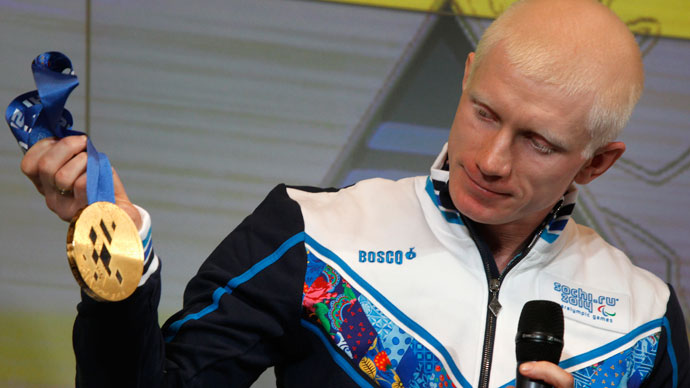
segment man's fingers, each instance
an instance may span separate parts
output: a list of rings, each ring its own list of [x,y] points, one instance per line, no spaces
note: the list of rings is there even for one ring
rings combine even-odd
[[[86,190],[87,175],[85,171],[74,181],[73,188],[73,195],[79,209],[83,208],[88,204],[88,200]]]
[[[68,217],[71,219],[80,210],[84,208],[88,205],[88,201],[86,189],[87,175],[84,170],[84,173],[77,178],[74,183],[73,190],[74,201],[72,202]]]
[[[57,171],[65,165],[75,156],[83,151],[86,146],[86,136],[68,136],[53,144],[50,150],[42,155],[38,162],[38,174],[44,193],[57,188],[55,180]],[[59,189],[69,189],[69,187],[59,187]]]
[[[38,164],[44,154],[49,151],[54,144],[57,143],[57,139],[50,137],[52,138],[46,138],[41,140],[32,146],[26,153],[22,159],[20,166],[21,170],[32,182],[40,193],[45,195],[41,183],[38,172]]]
[[[52,138],[43,139],[32,146],[26,153],[21,163],[21,170],[34,184],[39,192],[44,196],[47,207],[58,215],[63,220],[70,221],[74,214],[87,203],[84,183],[82,192],[73,191],[79,188],[80,178],[85,184],[87,159],[85,151],[86,143],[86,136],[69,136],[59,140]]]
[[[50,190],[45,193],[45,201],[48,208],[56,214],[63,220],[69,222],[79,210],[85,207],[88,203],[86,196],[86,192],[85,188],[86,184],[86,172],[74,181],[74,190],[64,195],[55,190]]]
[[[54,177],[55,181],[55,187],[59,189],[66,190],[75,191],[75,182],[80,176],[86,172],[87,159],[87,155],[85,152],[81,152],[73,157],[57,170]]]
[[[520,365],[519,370],[521,374],[535,380],[541,380],[551,385],[555,388],[572,388],[574,385],[574,380],[571,374],[567,372],[555,364],[544,361],[538,361],[534,362],[527,362]]]

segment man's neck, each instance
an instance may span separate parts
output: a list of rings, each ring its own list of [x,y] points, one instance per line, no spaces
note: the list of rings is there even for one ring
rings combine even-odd
[[[503,272],[511,260],[529,243],[528,239],[532,239],[536,228],[540,226],[552,209],[548,209],[531,217],[506,224],[498,225],[493,225],[476,223],[476,230],[480,237],[486,244],[491,252],[499,272]]]

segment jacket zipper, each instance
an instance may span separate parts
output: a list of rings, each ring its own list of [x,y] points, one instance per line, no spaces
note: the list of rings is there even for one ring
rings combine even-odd
[[[487,388],[491,369],[491,364],[495,335],[496,318],[501,308],[500,304],[498,301],[498,294],[500,287],[500,280],[493,278],[489,275],[488,268],[484,268],[487,270],[487,275],[489,278],[489,301],[487,312],[482,360],[480,377],[479,382],[479,387],[483,388]]]
[[[493,351],[497,317],[502,307],[498,300],[501,284],[507,273],[525,257],[536,243],[547,225],[551,222],[562,206],[564,200],[561,200],[544,220],[537,230],[538,231],[527,246],[517,255],[508,264],[502,273],[496,278],[492,276],[488,260],[493,260],[493,257],[489,252],[488,257],[480,250],[482,257],[485,271],[489,288],[489,301],[487,307],[484,343],[478,388],[488,388],[491,369],[491,361],[493,357]]]
[[[517,259],[511,261],[499,277],[497,278],[492,277],[488,264],[485,260],[484,264],[489,286],[489,301],[487,310],[487,314],[483,352],[482,359],[482,367],[480,375],[479,384],[479,388],[488,388],[491,365],[491,361],[493,357],[493,351],[497,317],[502,307],[498,299],[500,289],[503,279],[510,269],[516,265],[524,255],[520,254]]]

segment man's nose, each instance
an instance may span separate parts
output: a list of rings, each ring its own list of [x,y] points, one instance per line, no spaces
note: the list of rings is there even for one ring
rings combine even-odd
[[[507,130],[501,129],[493,133],[485,138],[480,149],[477,154],[476,163],[479,170],[484,176],[485,179],[497,179],[504,178],[510,175],[512,166],[511,163],[511,146],[512,140]]]

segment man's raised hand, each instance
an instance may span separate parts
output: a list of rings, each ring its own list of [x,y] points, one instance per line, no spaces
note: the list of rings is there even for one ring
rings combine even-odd
[[[87,157],[86,148],[87,140],[86,136],[68,136],[59,140],[52,138],[44,139],[33,145],[26,153],[21,163],[21,170],[33,183],[38,191],[45,197],[47,207],[62,219],[68,222],[83,208],[88,204],[86,192],[86,175]],[[115,170],[113,168],[113,181],[116,204],[126,212],[134,222],[137,228],[141,229],[141,219],[138,211],[129,200],[122,184]]]

